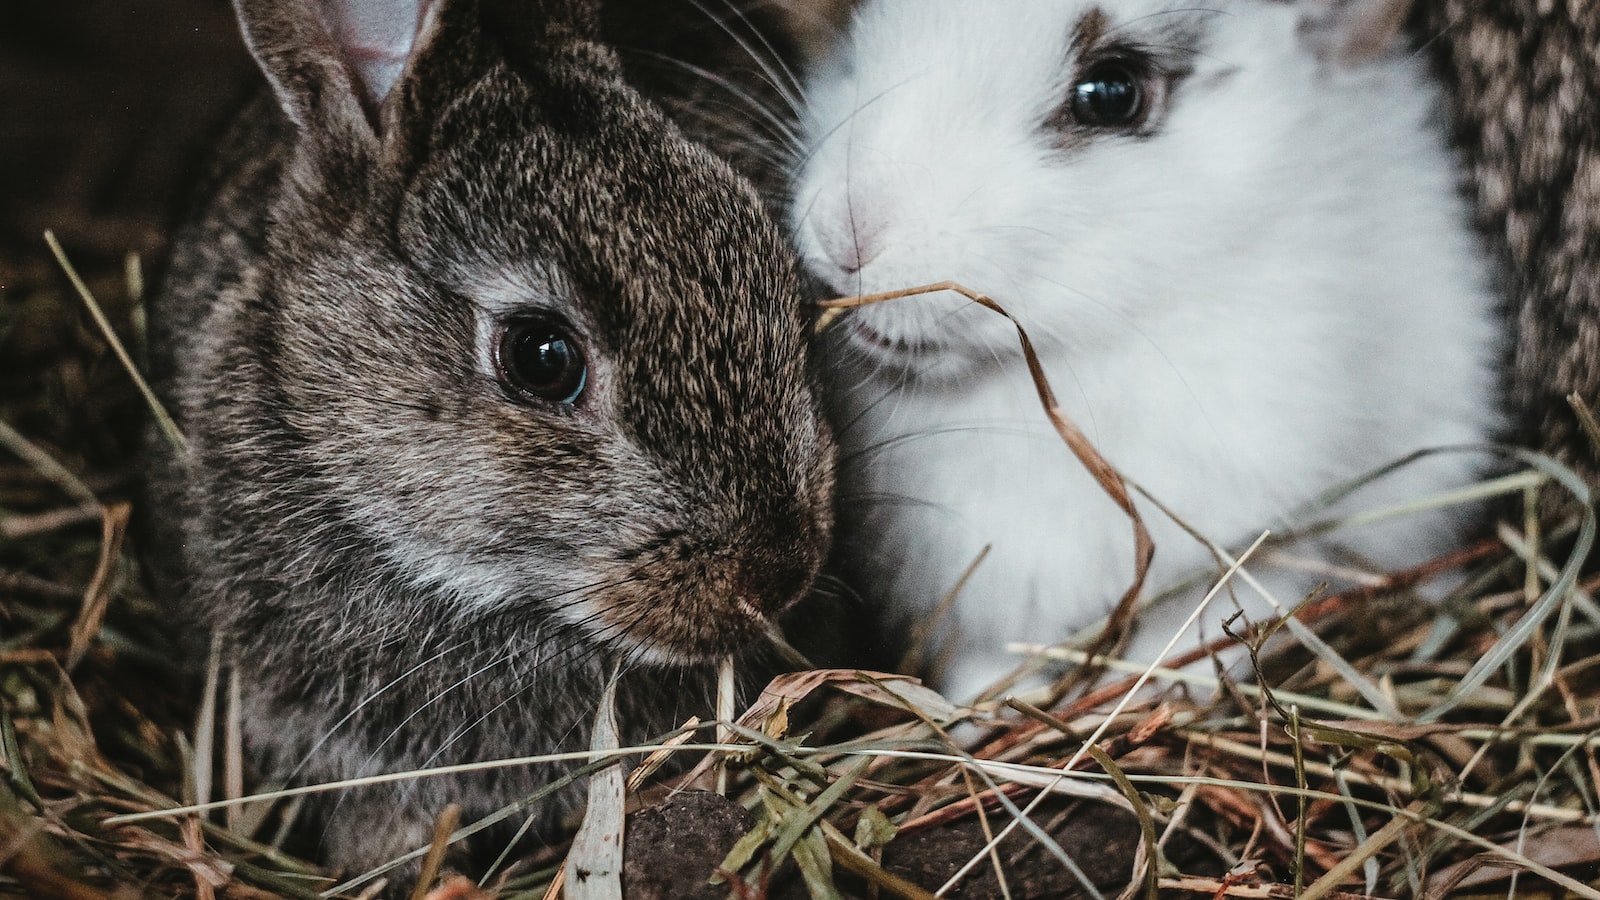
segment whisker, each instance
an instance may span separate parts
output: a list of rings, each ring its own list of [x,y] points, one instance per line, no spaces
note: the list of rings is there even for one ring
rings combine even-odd
[[[417,717],[452,693],[486,672],[508,663],[512,658],[511,653],[504,653],[458,679],[415,708],[401,721],[373,748],[361,765],[357,767],[354,777],[361,777],[371,773],[373,765],[383,750]]]
[[[323,733],[290,772],[285,776],[287,781],[292,781],[335,734],[342,727],[358,715],[363,709],[399,684],[428,666],[465,645],[467,641],[461,641],[444,648],[438,653],[418,663],[366,696]]]
[[[770,128],[773,136],[795,146],[799,147],[799,138],[791,123],[769,108],[756,96],[728,77],[688,61],[662,53],[651,52],[643,54],[678,68],[724,90],[727,94],[743,102],[747,112],[753,113],[759,117],[759,121]],[[730,106],[734,111],[739,108]]]
[[[1149,20],[1166,16],[1199,13],[1206,13],[1214,15],[1234,15],[1229,11],[1220,8],[1202,7],[1184,7],[1153,12],[1142,16],[1138,16],[1116,25],[1106,31],[1105,34],[1114,34],[1119,31]]]
[[[848,467],[862,461],[864,457],[881,454],[911,442],[958,434],[1006,435],[1013,437],[1039,437],[1039,431],[1021,425],[1007,426],[1002,422],[986,423],[981,421],[964,424],[955,424],[898,433],[873,443],[857,447],[839,457],[839,465]],[[1046,436],[1040,439],[1048,441],[1050,437]]]
[[[839,499],[845,503],[858,502],[908,507],[922,508],[955,516],[955,510],[948,505],[917,497],[892,492],[876,491],[864,491],[862,492],[849,492],[839,495]]]
[[[793,70],[789,68],[761,30],[752,23],[748,15],[729,0],[723,0],[723,5],[754,35],[766,52],[762,52],[735,29],[722,17],[713,12],[700,0],[693,0],[692,5],[724,31],[747,55],[758,68],[766,81],[788,106],[790,111],[797,114],[802,109],[805,98],[803,86]]]
[[[538,668],[544,664],[549,664],[560,657],[558,653],[543,658],[534,664],[534,668],[513,683],[513,688],[504,698],[471,722],[458,727],[423,761],[419,768],[425,768],[435,764],[446,751],[464,737],[540,683]],[[542,639],[538,644],[542,645],[548,642]]]
[[[817,137],[810,149],[794,161],[796,170],[804,167],[829,139],[846,126],[853,124],[857,116],[892,92],[909,83],[917,76],[912,75],[887,87],[863,103],[859,103],[853,111],[839,122]]]
[[[422,713],[487,672],[514,661],[519,654],[509,649],[484,664],[468,672],[417,706],[396,725],[372,749],[357,771],[357,777],[368,772],[386,747],[396,738]],[[569,605],[575,605],[585,599],[591,593],[624,583],[634,578],[600,581],[546,596],[535,602],[545,604],[562,597],[569,597],[580,592],[587,592],[570,601]],[[534,649],[539,649],[550,641],[580,636],[581,632],[578,628],[555,628],[536,643]],[[436,661],[446,655],[441,653],[406,673],[419,671],[423,665]],[[341,720],[341,724],[359,711],[359,707]],[[601,615],[597,610],[593,617]]]

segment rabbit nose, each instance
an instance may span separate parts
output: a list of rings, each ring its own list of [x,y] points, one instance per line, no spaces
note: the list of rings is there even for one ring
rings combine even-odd
[[[773,548],[737,561],[730,561],[732,597],[734,602],[761,619],[773,619],[802,597],[812,586],[820,560],[803,546],[789,547],[779,541]]]
[[[880,255],[886,244],[885,237],[887,217],[882,214],[881,203],[873,203],[860,189],[852,191],[846,185],[825,190],[818,198],[812,209],[810,227],[817,244],[827,262],[844,275],[855,275]]]
[[[781,613],[799,598],[810,587],[815,573],[809,565],[788,562],[768,567],[758,572],[746,571],[746,585],[751,589],[761,608],[769,615],[774,616]]]

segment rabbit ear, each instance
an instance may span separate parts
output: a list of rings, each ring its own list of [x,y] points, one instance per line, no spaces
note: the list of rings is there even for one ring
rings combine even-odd
[[[419,45],[435,3],[424,0],[321,0],[321,5],[335,41],[349,65],[356,73],[364,92],[364,104],[370,111],[379,108],[403,73],[415,46]]]
[[[1382,56],[1392,48],[1412,6],[1412,0],[1301,0],[1304,11],[1301,28],[1303,37],[1322,59],[1341,65],[1354,66]]]
[[[285,114],[301,129],[360,130],[373,135],[383,101],[397,82],[431,21],[435,0],[233,0],[245,40],[270,83]]]

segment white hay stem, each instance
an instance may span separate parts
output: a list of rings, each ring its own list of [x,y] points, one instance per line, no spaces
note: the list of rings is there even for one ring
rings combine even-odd
[[[735,700],[735,675],[732,657],[723,660],[718,669],[717,704],[717,739],[719,743],[729,744],[733,742],[732,724],[737,714]],[[718,760],[716,778],[716,792],[722,796],[728,796],[728,772],[725,757]]]
[[[1007,645],[1008,652],[1039,656],[1049,659],[1070,662],[1080,665],[1093,665],[1124,674],[1137,674],[1149,671],[1153,677],[1164,681],[1201,686],[1216,692],[1221,686],[1214,674],[1158,666],[1154,667],[1122,659],[1090,655],[1087,651],[1074,648],[1024,643],[1012,643]],[[1273,695],[1286,704],[1291,703],[1327,714],[1358,720],[1378,717],[1374,710],[1307,695],[1274,690]],[[1264,692],[1254,683],[1238,682],[1233,686],[1243,695],[1259,698]]]
[[[573,840],[563,871],[566,875],[565,897],[569,900],[620,900],[622,893],[622,875],[626,777],[620,765],[613,765],[590,776],[588,785],[587,808],[581,825]],[[615,674],[608,681],[597,711],[590,749],[597,760],[615,752],[620,744],[615,711],[617,678]]]

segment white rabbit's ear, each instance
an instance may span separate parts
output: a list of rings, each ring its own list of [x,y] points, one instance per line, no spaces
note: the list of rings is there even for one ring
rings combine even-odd
[[[368,133],[375,133],[379,110],[429,28],[437,2],[433,0],[233,0],[245,40],[272,87],[285,113],[302,131],[314,129],[337,131],[364,126]]]
[[[1301,34],[1322,59],[1339,65],[1354,66],[1382,56],[1393,49],[1402,27],[1413,4],[1413,0],[1300,0],[1304,13]]]

